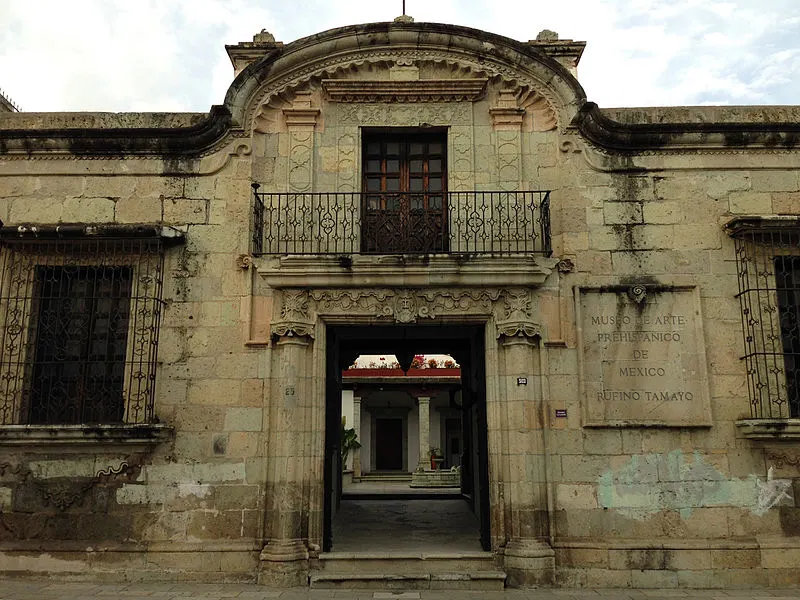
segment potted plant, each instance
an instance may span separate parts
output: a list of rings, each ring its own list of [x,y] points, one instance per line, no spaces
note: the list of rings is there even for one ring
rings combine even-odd
[[[341,462],[343,471],[345,471],[348,457],[349,457],[350,450],[356,450],[362,447],[361,446],[357,439],[357,434],[354,428],[346,428],[346,418],[342,416],[340,449],[341,455]]]
[[[441,465],[444,461],[444,456],[443,456],[440,448],[436,447],[430,447],[430,461],[432,470],[439,470],[441,467]]]

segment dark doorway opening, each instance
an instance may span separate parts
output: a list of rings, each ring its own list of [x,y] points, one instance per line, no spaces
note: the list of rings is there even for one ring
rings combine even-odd
[[[403,423],[402,419],[396,418],[378,418],[375,423],[376,447],[376,470],[381,471],[402,470],[403,466]]]
[[[451,531],[453,539],[474,539],[474,550],[490,550],[488,467],[484,325],[451,325],[373,326],[328,326],[326,356],[327,363],[325,459],[325,489],[323,551],[344,550],[334,537],[334,520],[340,533],[343,529],[339,517],[355,520],[347,523],[346,532],[351,533],[358,525],[358,519],[369,520],[369,514],[386,514],[387,518],[378,520],[378,534],[387,536],[396,545],[398,535],[423,536],[445,543],[441,527],[445,520],[437,520],[435,511],[441,508],[460,531]],[[399,357],[419,353],[452,355],[461,366],[461,388],[458,402],[452,402],[449,410],[456,411],[460,419],[442,420],[443,453],[447,466],[459,468],[460,486],[437,506],[433,494],[423,499],[402,495],[371,500],[379,503],[368,511],[353,510],[347,503],[353,499],[343,496],[342,462],[340,448],[342,425],[342,371],[352,364],[356,357],[363,354],[393,354]],[[386,449],[375,455],[377,470],[403,470],[403,420],[398,418],[376,418],[373,434],[393,442],[379,446]],[[404,531],[406,524],[422,528],[428,522],[428,531]],[[407,501],[406,505],[389,504],[399,500]],[[400,512],[417,516],[408,519]],[[347,551],[359,550],[348,546]],[[466,523],[473,522],[472,530]],[[395,523],[396,531],[389,530]]]

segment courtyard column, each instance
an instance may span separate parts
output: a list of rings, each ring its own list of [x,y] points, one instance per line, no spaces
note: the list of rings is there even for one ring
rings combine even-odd
[[[267,469],[265,492],[264,535],[266,543],[260,555],[259,582],[276,587],[307,586],[308,568],[308,530],[310,499],[316,485],[312,453],[313,439],[312,409],[314,396],[311,364],[313,356],[313,325],[308,322],[307,295],[303,292],[287,292],[283,293],[281,315],[284,319],[272,325],[271,374],[269,386],[269,403]]]
[[[361,397],[353,397],[353,418],[354,422],[353,427],[356,434],[356,440],[361,444]],[[352,465],[353,469],[353,481],[359,482],[362,474],[361,459],[361,447],[353,449],[353,461]]]
[[[418,418],[419,424],[419,456],[416,472],[422,472],[430,469],[430,397],[420,396],[418,399],[419,414]]]
[[[543,402],[538,328],[514,322],[501,329],[499,342],[502,390],[502,430],[503,496],[506,543],[504,554],[504,564],[510,584],[520,586],[550,583],[554,574],[554,552],[549,543],[549,523],[545,437],[545,409]]]

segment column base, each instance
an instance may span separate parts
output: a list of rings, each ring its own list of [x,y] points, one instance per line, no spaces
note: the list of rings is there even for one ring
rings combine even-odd
[[[511,587],[522,587],[546,585],[552,585],[554,581],[555,567],[555,552],[547,543],[537,540],[516,539],[509,542],[506,546],[504,552],[504,570],[507,575],[507,584]]]
[[[271,541],[263,549],[260,555],[260,560],[258,578],[258,584],[275,587],[304,587],[308,585],[309,567],[309,557],[307,548],[302,540],[289,540],[287,541]]]

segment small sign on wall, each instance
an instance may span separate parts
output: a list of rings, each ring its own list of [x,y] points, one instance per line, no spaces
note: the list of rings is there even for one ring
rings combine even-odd
[[[567,409],[555,409],[555,417],[558,418],[567,418]]]
[[[518,377],[517,380],[517,385],[527,385],[528,381],[527,382],[527,378],[522,377]]]

